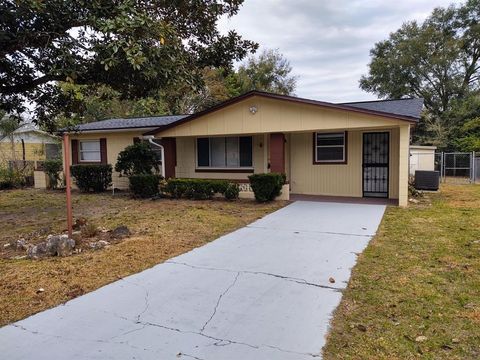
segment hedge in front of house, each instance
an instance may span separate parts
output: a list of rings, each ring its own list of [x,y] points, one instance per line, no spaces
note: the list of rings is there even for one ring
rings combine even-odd
[[[231,184],[227,181],[223,180],[191,179],[169,179],[164,190],[174,198],[185,198],[198,200],[211,199],[215,193],[220,193],[225,195],[227,191],[230,199],[235,199],[234,190],[230,188]]]
[[[226,199],[229,200],[233,200],[238,199],[240,191],[239,186],[238,184],[234,183],[229,183],[225,190],[223,194]]]
[[[79,164],[71,166],[71,174],[75,179],[77,187],[83,192],[90,192],[88,191],[100,192],[105,191],[112,183],[112,166],[109,164]]]
[[[135,197],[142,198],[151,198],[159,193],[159,185],[160,181],[163,177],[159,175],[153,174],[137,174],[129,176],[129,188]]]
[[[281,194],[281,190],[286,181],[285,174],[275,173],[265,173],[261,174],[254,174],[249,176],[250,184],[255,196],[255,199],[259,202],[264,202],[271,201]]]

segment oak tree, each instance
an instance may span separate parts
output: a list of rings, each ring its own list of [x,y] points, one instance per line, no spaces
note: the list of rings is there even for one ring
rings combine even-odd
[[[84,85],[104,84],[121,93],[122,98],[145,98],[160,90],[178,83],[187,84],[193,88],[201,85],[201,70],[208,66],[231,68],[234,61],[240,60],[257,48],[257,43],[242,39],[234,30],[222,35],[217,27],[217,20],[223,16],[234,16],[244,0],[201,0],[197,1],[165,0],[3,0],[0,4],[0,108],[12,114],[22,113],[28,105],[34,107],[37,121],[48,125],[57,109],[50,103],[58,94],[60,81]]]

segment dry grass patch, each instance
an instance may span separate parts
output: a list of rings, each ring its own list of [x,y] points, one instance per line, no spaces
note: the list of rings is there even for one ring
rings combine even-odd
[[[112,228],[121,225],[127,225],[133,232],[132,237],[105,249],[85,252],[67,258],[47,258],[39,261],[25,260],[0,259],[0,325],[4,325],[67,301],[118,279],[143,270],[211,241],[221,235],[243,226],[285,205],[284,201],[258,205],[252,201],[240,201],[229,202],[222,200],[207,201],[161,200],[157,201],[143,200],[133,200],[125,196],[73,194],[74,215],[85,217],[97,225]],[[35,190],[16,190],[0,193],[0,252],[0,256],[7,256],[4,244],[46,226],[56,233],[65,229],[64,193]],[[45,292],[37,292],[42,287]]]
[[[388,208],[377,235],[359,258],[341,303],[334,316],[332,326],[324,352],[325,359],[476,359],[480,358],[480,186],[476,185],[443,185],[439,194],[427,194],[420,204],[404,209],[394,207]]]

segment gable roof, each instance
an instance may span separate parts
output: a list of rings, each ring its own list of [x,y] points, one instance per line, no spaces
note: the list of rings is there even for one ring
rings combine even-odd
[[[54,135],[39,129],[33,124],[31,123],[26,123],[24,124],[14,131],[14,134],[20,134],[25,133],[32,132],[56,139],[57,137]]]
[[[145,133],[145,135],[154,135],[157,133],[179,125],[224,108],[254,96],[312,105],[326,108],[342,110],[384,117],[418,123],[423,105],[423,99],[380,100],[367,102],[343,103],[338,104],[308,99],[253,90],[244,94],[225,101],[217,105],[200,112],[187,116],[176,121]]]
[[[82,124],[76,126],[72,129],[65,128],[60,130],[60,132],[70,131],[75,132],[110,130],[133,129],[160,128],[175,122],[188,116],[189,115],[166,115],[164,116],[138,117],[139,118],[120,118],[110,119]]]
[[[338,104],[276,94],[253,90],[244,94],[223,102],[217,105],[200,112],[189,115],[171,115],[131,118],[118,118],[110,119],[88,123],[78,125],[71,129],[65,128],[60,130],[60,132],[87,132],[116,130],[143,129],[147,131],[145,134],[154,134],[205,115],[254,96],[258,96],[267,98],[306,104],[327,108],[336,109],[373,115],[402,120],[416,123],[419,120],[423,106],[423,99],[419,98],[413,98],[394,100],[384,100],[342,103]]]
[[[419,120],[421,112],[423,108],[423,99],[419,98],[404,98],[406,99],[386,100],[365,101],[359,102],[353,102],[343,103],[339,104],[342,105],[370,110],[415,118]]]

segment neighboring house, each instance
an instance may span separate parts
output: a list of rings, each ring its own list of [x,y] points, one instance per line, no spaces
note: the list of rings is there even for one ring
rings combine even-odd
[[[119,152],[140,137],[152,135],[163,145],[165,154],[165,177],[226,179],[246,183],[251,173],[277,172],[286,173],[291,194],[303,194],[354,197],[375,197],[397,199],[401,206],[406,206],[408,199],[409,149],[410,129],[417,124],[423,105],[423,99],[410,99],[336,104],[256,91],[252,91],[194,115],[167,116],[131,119],[114,119],[80,125],[71,135],[72,163],[110,163],[114,165]],[[123,188],[128,187],[128,182],[114,174],[114,187]]]
[[[415,175],[415,171],[418,170],[435,171],[435,152],[438,147],[432,146],[426,146],[410,145],[410,175],[413,176]]]
[[[57,157],[60,155],[60,139],[55,136],[38,129],[32,124],[28,123],[15,130],[11,137],[0,134],[0,166],[5,166],[14,161],[19,162],[29,162],[41,160]],[[12,147],[12,138],[13,137],[13,150]]]

